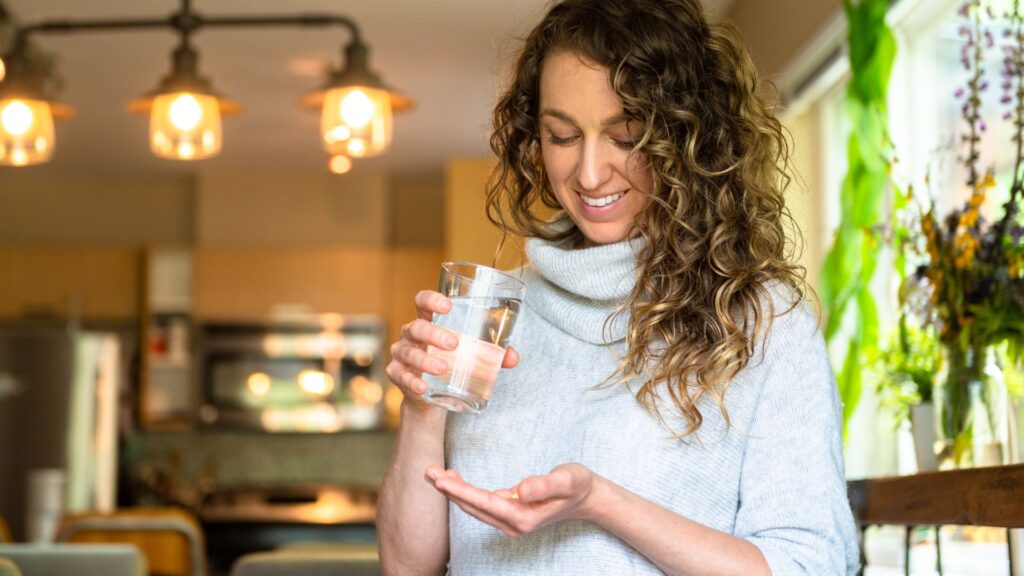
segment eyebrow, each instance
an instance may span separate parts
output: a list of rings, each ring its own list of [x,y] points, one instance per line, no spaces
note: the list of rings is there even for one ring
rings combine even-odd
[[[572,124],[578,126],[579,124],[572,116],[565,112],[557,109],[545,108],[540,113],[538,117],[551,116]],[[629,116],[624,112],[610,117],[602,121],[601,125],[605,127],[621,123],[630,120]]]

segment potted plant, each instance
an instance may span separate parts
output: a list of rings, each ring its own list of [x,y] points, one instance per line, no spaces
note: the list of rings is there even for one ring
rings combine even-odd
[[[916,462],[919,471],[937,470],[936,445],[937,440],[935,408],[933,395],[935,376],[940,367],[942,355],[937,336],[934,330],[926,326],[920,328],[908,323],[907,312],[903,312],[892,338],[880,350],[875,362],[877,391],[881,404],[893,412],[896,425],[909,424],[914,442]]]

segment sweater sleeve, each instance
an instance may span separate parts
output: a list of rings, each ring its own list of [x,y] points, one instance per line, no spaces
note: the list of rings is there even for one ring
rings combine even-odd
[[[842,413],[836,384],[829,363],[824,341],[813,318],[807,311],[793,310],[797,318],[778,318],[769,343],[767,374],[750,428],[743,460],[735,534],[753,543],[764,555],[774,576],[835,576],[856,574],[859,562],[856,529],[846,492],[842,448]]]

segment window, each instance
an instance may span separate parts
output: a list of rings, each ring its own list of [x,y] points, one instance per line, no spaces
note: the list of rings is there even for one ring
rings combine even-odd
[[[895,173],[899,182],[913,183],[920,199],[930,192],[942,214],[965,201],[969,194],[966,168],[958,159],[958,137],[966,130],[961,111],[964,99],[956,93],[967,82],[967,73],[960,61],[962,18],[956,13],[963,0],[902,0],[891,9],[890,20],[898,38],[899,50],[890,85],[890,127],[899,160]],[[839,192],[846,169],[846,147],[849,128],[844,109],[846,75],[833,71],[841,62],[822,74],[817,86],[807,90],[809,100],[790,106],[800,110],[800,139],[817,143],[820,167],[816,178],[806,183],[819,199],[818,215],[825,226],[807,241],[830,244],[839,218]],[[866,381],[860,404],[850,423],[846,449],[846,472],[850,478],[913,473],[916,469],[909,430],[895,428],[890,416],[880,409],[871,384]],[[988,197],[982,212],[992,218],[1006,201],[1016,150],[1009,146],[1012,125],[1001,119],[1008,106],[1000,103],[1001,33],[994,29],[995,48],[988,50],[985,76],[990,86],[982,94],[982,115],[988,124],[982,142],[979,170],[994,167],[999,185]],[[1009,575],[1006,530],[946,527],[941,532],[944,574],[950,575]],[[904,530],[898,526],[869,530],[867,544],[869,563],[866,575],[902,574]],[[922,528],[914,531],[911,559],[913,574],[935,574],[935,530]],[[889,262],[880,262],[875,280],[880,310],[894,310],[895,275]],[[1008,12],[1013,0],[991,0],[995,14]],[[1015,533],[1015,547],[1019,556],[1024,543]],[[807,122],[816,126],[814,138],[808,139]],[[925,175],[930,173],[930,190],[925,190]],[[808,144],[796,141],[797,150]]]

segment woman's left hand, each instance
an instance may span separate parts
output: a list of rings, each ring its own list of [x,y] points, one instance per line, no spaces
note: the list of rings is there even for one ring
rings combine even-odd
[[[546,525],[565,519],[587,519],[590,508],[592,490],[598,476],[585,466],[574,463],[559,465],[546,475],[528,477],[512,488],[489,491],[474,486],[464,481],[456,471],[432,467],[426,468],[426,478],[439,491],[460,507],[463,511],[500,530],[510,537],[517,538]]]

